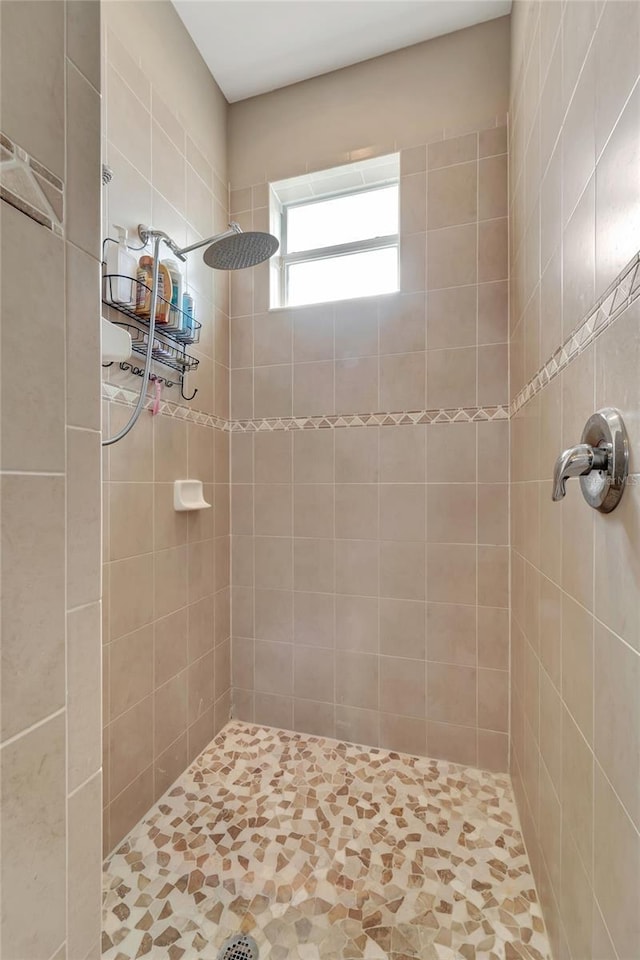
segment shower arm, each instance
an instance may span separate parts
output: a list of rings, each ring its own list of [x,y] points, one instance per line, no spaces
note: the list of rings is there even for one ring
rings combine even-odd
[[[184,262],[186,261],[186,254],[203,247],[233,235],[243,233],[242,229],[236,221],[230,221],[228,230],[224,232],[194,243],[185,247],[179,247],[171,237],[163,231],[157,230],[153,230],[141,223],[138,227],[138,234],[141,241],[145,246],[153,239],[159,238],[164,241],[174,255]]]

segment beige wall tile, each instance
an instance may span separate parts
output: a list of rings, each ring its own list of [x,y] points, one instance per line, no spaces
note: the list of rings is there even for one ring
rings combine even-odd
[[[563,698],[586,739],[591,743],[593,732],[592,722],[594,681],[593,666],[594,622],[590,613],[565,595],[562,600],[562,690]]]
[[[314,482],[319,483],[332,483],[334,478],[334,431],[330,430],[322,431],[297,431],[292,434],[293,448],[293,478],[296,483]]]
[[[405,716],[396,716],[383,713],[380,718],[380,744],[385,748],[417,756],[423,756],[426,749],[426,725],[424,720]]]
[[[474,482],[476,478],[476,429],[473,424],[457,423],[450,429],[448,425],[436,424],[429,426],[427,436],[427,481],[435,483],[444,483],[455,482],[459,483]]]
[[[109,839],[110,849],[113,849],[142,817],[148,810],[153,803],[154,791],[154,775],[152,766],[148,766],[111,803],[108,808],[109,826]]]
[[[257,691],[278,696],[290,696],[293,689],[293,648],[291,644],[270,642],[269,640],[255,640],[255,679]]]
[[[192,551],[200,551],[201,544],[192,544],[188,547],[182,546],[156,552],[153,556],[154,598],[154,616],[158,618],[163,617],[186,605],[188,584],[190,577],[186,562],[191,559]],[[192,599],[198,599],[198,595],[194,595]]]
[[[453,408],[476,405],[477,397],[477,352],[474,347],[455,349],[431,350],[427,351],[427,409]]]
[[[340,483],[335,485],[335,529],[336,535],[342,538],[375,539],[379,536],[379,489],[377,484],[371,483]]]
[[[156,794],[160,796],[170,787],[186,768],[189,762],[188,743],[188,734],[185,733],[174,741],[156,760],[154,764],[154,785]]]
[[[255,594],[255,633],[256,639],[291,643],[293,631],[292,620],[292,593],[288,591],[256,589]]]
[[[116,639],[152,621],[154,597],[153,588],[153,557],[148,555],[116,562],[109,565],[109,579],[110,583],[109,598],[111,639]]]
[[[476,285],[470,284],[466,286],[451,287],[439,290],[431,290],[428,294],[427,306],[428,316],[428,341],[429,349],[449,348],[475,345],[477,338],[477,309],[478,291]]]
[[[308,363],[295,363],[293,370],[293,416],[328,415],[334,413],[334,364],[330,361]]]
[[[380,596],[399,599],[425,600],[425,544],[420,542],[380,541]]]
[[[169,597],[163,599],[161,607],[164,611],[170,603],[176,609],[188,600],[192,602],[205,598],[217,587],[227,586],[228,581],[228,568],[230,560],[229,537],[220,537],[213,541],[207,540],[188,544],[188,565],[185,564],[184,546],[156,555],[156,559],[163,554],[169,568],[169,576],[174,577],[174,586]],[[186,581],[186,597],[183,591],[183,575]],[[156,597],[156,612],[160,609],[158,597]]]
[[[425,515],[426,509],[424,484],[380,484],[380,535],[383,540],[409,540],[424,541],[425,533]]]
[[[475,283],[477,279],[477,259],[476,226],[471,224],[459,225],[429,231],[427,249],[427,277],[429,290]],[[501,279],[483,275],[482,279]]]
[[[377,710],[379,705],[378,692],[379,658],[370,654],[342,651],[336,651],[336,703],[343,705],[370,710]]]
[[[64,351],[64,244],[60,239],[6,203],[2,210],[1,239],[3,252],[2,265],[2,289],[3,309],[8,316],[27,315],[32,318],[28,324],[4,323],[2,333],[2,396],[5,413],[2,426],[2,467],[9,470],[50,471],[61,472],[64,468]],[[34,262],[40,264],[35,276],[29,266]],[[29,368],[30,376],[25,384],[24,367]],[[20,405],[10,402],[13,397],[20,397]],[[50,20],[51,14],[44,13],[44,24]]]
[[[640,682],[640,658],[623,642],[616,637],[601,624],[596,622],[594,653],[594,677],[598,679],[594,684],[594,748],[597,759],[636,826],[640,818],[640,751],[637,744],[640,733],[640,706],[637,695]]]
[[[317,736],[330,737],[335,736],[335,706],[331,703],[321,703],[309,700],[294,700],[293,707],[293,724],[295,729]]]
[[[335,483],[372,483],[378,480],[378,455],[379,431],[375,428],[369,428],[355,431],[335,430]]]
[[[335,547],[333,542],[329,540],[302,539],[296,538],[294,542],[294,589],[312,592],[333,592],[335,588]]]
[[[422,409],[425,401],[425,354],[421,352],[416,352],[383,357],[380,361],[380,407],[386,411],[415,410]]]
[[[378,358],[368,358],[341,360],[335,362],[335,413],[376,411],[379,407],[378,386]]]
[[[95,187],[95,179],[98,174],[100,163],[100,95],[72,63],[68,62],[66,82],[66,152],[65,227],[67,239],[99,260],[101,254],[100,237],[100,219],[101,213],[100,196]]]
[[[636,89],[630,98],[603,152],[597,168],[596,197],[596,214],[598,226],[596,241],[596,270],[598,291],[604,290],[633,255],[633,238],[640,214],[640,198],[637,181],[633,173],[637,166],[640,147],[640,136],[638,130],[638,118],[640,111],[640,92]],[[624,19],[626,4],[622,7],[613,8],[609,20],[617,9],[619,20]]]
[[[153,626],[153,659],[154,681],[156,685],[163,684],[186,666],[187,660],[195,659],[213,645],[213,633],[211,626],[213,603],[211,597],[193,605],[186,610],[182,610],[156,621]],[[209,635],[203,630],[198,629],[203,620],[209,628]],[[204,607],[204,616],[200,614],[200,607]]]
[[[427,640],[427,657],[429,661],[472,666],[476,665],[477,635],[476,621],[480,612],[472,605],[441,603],[428,603],[426,608]]]
[[[477,566],[475,546],[460,544],[427,544],[427,597],[430,601],[450,603],[467,603],[474,604],[476,600],[476,576]]]
[[[400,289],[403,294],[424,291],[426,287],[425,262],[426,237],[424,233],[402,234],[400,240],[400,257],[399,261],[400,271]]]
[[[153,761],[153,697],[147,697],[111,723],[106,734],[109,738],[110,768],[110,794],[112,800],[136,779],[140,771],[144,770]]]
[[[254,415],[260,417],[292,416],[292,366],[285,364],[276,366],[268,366],[257,368],[254,373]]]
[[[338,595],[335,598],[335,631],[336,647],[340,649],[368,653],[378,653],[378,617],[379,603],[378,598]]]
[[[154,758],[163,753],[178,736],[186,730],[187,724],[187,681],[191,682],[191,671],[182,671],[166,683],[155,690],[153,714],[154,718],[153,739]],[[194,670],[198,667],[203,684],[207,678],[211,689],[213,682],[213,673],[209,662],[208,678],[204,663],[194,665]],[[191,697],[189,701],[190,719],[196,720],[198,714],[195,708],[191,714]],[[211,704],[212,696],[210,689],[207,703]]]
[[[100,697],[95,695],[100,688],[101,643],[99,602],[70,612],[67,616],[67,790],[73,791],[101,768],[101,754],[102,715]],[[121,665],[116,660],[115,670]],[[110,669],[114,662],[110,656]]]
[[[110,660],[109,709],[107,716],[112,721],[152,692],[154,684],[154,660],[153,655],[154,627],[151,623],[134,632],[111,642],[109,655]]]
[[[296,363],[334,359],[334,312],[333,305],[329,304],[296,308],[293,314],[293,358]]]
[[[7,912],[3,920],[2,949],[9,957],[51,956],[65,937],[65,859],[66,855],[65,764],[65,718],[59,715],[36,727],[24,736],[9,743],[2,749],[2,825],[3,841],[2,872],[4,905]],[[35,916],[32,909],[34,897],[40,905]]]
[[[305,646],[296,646],[294,650],[294,663],[293,692],[296,699],[320,701],[328,703],[334,703],[335,669],[333,656],[323,649]]]
[[[291,538],[281,537],[256,537],[254,542],[255,556],[255,583],[257,587],[271,589],[291,589],[293,585],[293,546]]]
[[[273,311],[268,314],[262,314],[254,318],[253,349],[253,361],[256,366],[291,363],[292,357],[292,316],[290,311]]]
[[[394,354],[398,352],[422,351],[425,346],[425,299],[423,291],[414,293],[392,294],[379,298],[379,350],[381,355]]]
[[[105,494],[109,499],[109,560],[116,560],[151,552],[153,548],[154,539],[154,504],[158,508],[155,513],[166,513],[165,498],[161,498],[161,490],[155,491],[152,484],[130,483],[110,483],[105,490]],[[176,539],[163,533],[157,539]],[[169,545],[159,542],[158,546]],[[171,502],[174,496],[171,488]]]
[[[100,433],[68,428],[67,436],[67,606],[71,608],[100,599],[100,561],[101,519],[99,498],[87,496],[87,491],[99,489],[100,479]]]
[[[428,163],[429,170],[477,159],[478,150],[478,136],[474,132],[462,136],[429,143],[427,147]]]
[[[333,647],[335,634],[334,618],[335,599],[332,594],[319,594],[294,592],[294,619],[293,626],[295,643],[306,646],[329,648]]]
[[[459,726],[452,724],[427,721],[427,749],[428,755],[437,758],[448,759],[454,762],[475,765],[477,761],[476,731],[470,727]]]
[[[619,956],[632,955],[640,933],[636,898],[634,894],[640,882],[640,843],[631,823],[599,767],[596,764],[595,773],[594,831],[594,890],[616,950]],[[621,883],[611,884],[611,878],[614,874],[621,877]]]
[[[275,726],[289,730],[293,724],[293,700],[289,697],[276,696],[269,694],[256,692],[255,697],[255,722],[271,726]]]
[[[87,323],[87,315],[96,317],[99,311],[100,285],[99,263],[71,243],[66,243],[66,323],[67,351],[67,423],[95,430],[100,430],[99,373],[94,361],[99,351],[100,329],[98,323]],[[92,0],[85,0],[77,5],[80,10],[96,7]],[[67,20],[82,20],[83,13],[75,14],[68,10]],[[47,337],[49,349],[53,346],[50,329]],[[50,305],[47,314],[50,323],[51,312]],[[3,297],[6,288],[3,284]]]
[[[68,913],[67,917],[68,931],[67,957],[87,957],[94,944],[100,940],[100,929],[102,854],[100,836],[95,827],[96,811],[100,810],[102,787],[100,772],[69,797],[67,809],[68,823],[68,866],[67,895]]]
[[[477,490],[474,484],[457,483],[453,484],[427,484],[427,542],[432,543],[474,543],[476,538]]]
[[[335,325],[334,344],[334,354],[337,359],[343,359],[370,356],[376,356],[378,352],[378,298],[367,298],[349,301],[337,302],[334,307],[334,321]]]
[[[428,179],[428,226],[430,230],[473,222],[478,218],[478,164],[475,162],[461,163],[435,170],[430,171]]]
[[[484,730],[478,730],[477,741],[477,763],[480,768],[500,772],[508,768],[508,749],[509,739],[507,734]]]
[[[294,536],[323,538],[332,536],[334,531],[334,486],[330,484],[296,484],[294,488],[294,511],[293,528]]]
[[[407,657],[413,660],[423,660],[425,656],[425,605],[421,602],[382,598],[380,602],[380,652],[388,656]]]
[[[426,673],[422,660],[418,661],[395,657],[383,656],[380,659],[380,708],[384,713],[399,715],[406,717],[424,718],[426,705]]]
[[[65,14],[63,5],[40,2],[37,8],[26,8],[21,4],[13,4],[2,9],[2,99],[1,106],[3,131],[52,172],[61,178],[65,176],[64,95]]]
[[[426,229],[427,202],[426,189],[427,179],[423,170],[409,175],[402,175],[400,183],[400,230],[402,234],[423,233]],[[431,176],[429,182],[431,190]]]
[[[282,431],[255,435],[254,443],[255,483],[288,483],[291,479],[293,434]],[[238,439],[245,439],[246,435],[239,435]],[[251,481],[252,477],[250,474],[247,479]],[[237,440],[234,436],[234,446]]]
[[[5,474],[2,479],[2,578],[3,588],[2,621],[3,631],[2,726],[3,740],[13,736],[64,706],[65,696],[64,652],[65,646],[64,607],[64,567],[65,535],[64,478]]]

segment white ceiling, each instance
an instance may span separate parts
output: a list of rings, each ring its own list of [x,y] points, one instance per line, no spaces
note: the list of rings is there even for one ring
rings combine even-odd
[[[508,14],[512,0],[173,0],[174,6],[227,99],[233,102],[272,90],[478,23]]]

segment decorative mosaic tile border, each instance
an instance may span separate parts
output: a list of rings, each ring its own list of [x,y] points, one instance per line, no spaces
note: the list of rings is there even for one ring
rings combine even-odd
[[[444,423],[463,423],[509,419],[509,409],[500,405],[495,407],[482,407],[375,413],[282,418],[273,418],[229,421],[228,428],[231,432],[258,432],[345,428],[353,427],[409,425]]]
[[[168,400],[160,400],[159,413],[170,417],[200,424],[227,432],[238,432],[243,433],[345,428],[354,427],[483,422],[509,419],[509,412],[506,406],[464,408],[358,414],[241,420],[228,420],[187,407]],[[102,388],[102,399],[131,406],[137,402],[137,393],[125,387],[103,381]],[[149,395],[145,402],[145,409],[151,409],[155,399]]]
[[[62,181],[3,133],[0,132],[0,197],[20,211],[58,235],[63,236],[64,204],[64,185]]]
[[[229,431],[229,422],[224,419],[177,403],[169,400],[161,399],[157,412],[166,416],[199,424],[224,431]],[[140,394],[123,386],[102,381],[102,399],[112,402],[134,407]],[[145,400],[144,408],[150,410],[156,399],[150,395]]]
[[[530,400],[535,396],[578,356],[632,304],[640,295],[640,252],[626,266],[571,334],[537,373],[520,391],[510,405],[510,416],[512,417]]]

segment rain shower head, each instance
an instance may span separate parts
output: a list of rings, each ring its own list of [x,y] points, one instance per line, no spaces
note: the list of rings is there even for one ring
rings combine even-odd
[[[251,267],[268,259],[277,251],[279,244],[277,239],[269,233],[261,232],[247,232],[235,233],[225,236],[211,244],[205,251],[203,258],[205,263],[210,267],[220,270],[233,270]]]
[[[250,231],[245,233],[237,223],[231,222],[226,232],[195,243],[185,247],[179,247],[164,231],[152,230],[141,223],[137,229],[141,241],[145,246],[151,239],[160,237],[180,260],[186,261],[186,254],[206,246],[203,261],[210,267],[221,270],[236,270],[254,266],[270,258],[278,250],[279,241],[269,233]]]

